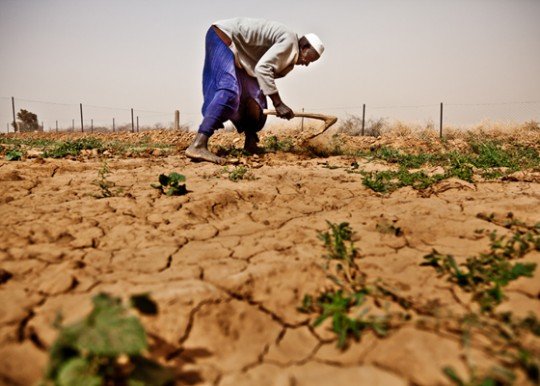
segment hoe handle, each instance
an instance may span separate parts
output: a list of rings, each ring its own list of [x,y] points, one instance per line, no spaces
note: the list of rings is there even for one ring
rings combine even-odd
[[[337,122],[337,117],[322,114],[302,112],[294,112],[295,117],[302,117],[315,119],[324,121],[325,127],[318,135],[325,131],[330,127]],[[266,109],[262,112],[267,115],[277,115],[275,110]]]

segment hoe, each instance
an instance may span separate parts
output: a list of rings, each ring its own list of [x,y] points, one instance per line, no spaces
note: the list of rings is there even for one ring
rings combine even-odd
[[[324,128],[319,132],[304,139],[309,140],[314,138],[320,135],[330,128],[334,124],[337,122],[337,117],[326,115],[314,113],[300,112],[294,112],[295,117],[302,117],[314,119],[318,120],[322,120],[324,123]],[[277,115],[275,110],[264,109],[263,113],[267,115]]]

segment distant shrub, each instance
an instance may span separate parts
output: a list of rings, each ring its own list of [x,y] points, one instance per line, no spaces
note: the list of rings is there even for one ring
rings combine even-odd
[[[338,132],[341,133],[352,136],[358,136],[362,134],[362,117],[355,115],[348,115],[345,119],[341,121],[341,124],[338,129]],[[364,128],[364,135],[376,137],[381,135],[388,126],[385,118],[379,118],[377,119],[370,119],[365,123]]]

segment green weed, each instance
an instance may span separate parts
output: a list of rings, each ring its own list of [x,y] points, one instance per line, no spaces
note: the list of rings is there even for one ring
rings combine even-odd
[[[445,276],[468,292],[472,293],[473,298],[480,306],[482,312],[492,312],[496,306],[502,302],[504,298],[503,288],[510,282],[521,277],[532,277],[537,264],[529,263],[512,262],[512,260],[519,259],[532,250],[540,250],[540,232],[533,231],[523,232],[518,230],[511,237],[499,236],[494,231],[490,236],[491,243],[489,252],[467,258],[464,264],[458,265],[453,256],[440,254],[435,250],[424,257],[425,262],[420,265],[434,267],[438,273]]]
[[[303,304],[300,310],[309,313],[314,312],[320,314],[313,323],[314,328],[320,325],[328,318],[332,318],[332,330],[338,337],[337,346],[341,349],[345,349],[347,345],[347,339],[351,336],[358,341],[362,332],[366,330],[371,330],[380,336],[386,336],[388,327],[386,317],[376,317],[372,316],[366,317],[367,309],[355,317],[350,317],[349,315],[351,308],[359,306],[365,301],[365,297],[368,293],[366,290],[357,292],[346,297],[341,290],[333,292],[327,292],[323,294],[314,302],[311,296],[307,295],[304,299]]]
[[[168,175],[160,174],[158,179],[160,184],[151,184],[152,187],[160,190],[162,194],[166,194],[168,196],[178,196],[187,194],[188,192],[185,184],[181,184],[186,180],[185,176],[175,172],[173,172]]]
[[[10,150],[6,153],[5,158],[8,161],[17,161],[22,159],[23,153],[18,149],[13,149],[11,150]]]
[[[470,379],[468,380],[463,380],[452,367],[445,367],[443,370],[444,374],[448,377],[448,379],[458,386],[507,386],[512,385],[515,379],[515,375],[507,369],[499,368],[494,368],[486,375],[480,376],[476,374],[476,372],[471,370]]]
[[[272,135],[265,138],[263,145],[265,151],[270,152],[274,152],[278,151],[287,152],[293,150],[294,146],[293,142],[291,138],[287,137],[282,140],[278,140],[277,136]]]
[[[398,189],[406,186],[410,186],[414,189],[419,190],[423,190],[448,177],[444,174],[437,174],[430,176],[422,171],[411,172],[404,167],[400,167],[399,171],[384,171],[364,173],[364,176],[362,181],[363,185],[376,192],[383,193],[390,193]]]
[[[103,161],[102,166],[98,171],[98,179],[92,183],[100,188],[100,194],[95,197],[98,198],[106,198],[114,196],[120,193],[122,189],[119,189],[113,192],[111,189],[115,186],[114,182],[107,180],[110,174],[110,170],[106,161]]]
[[[231,170],[227,167],[223,168],[223,172],[228,174],[229,181],[230,180],[234,182],[237,182],[241,180],[251,180],[255,179],[255,177],[252,173],[246,166],[240,165],[241,166],[237,166]]]
[[[330,260],[341,260],[347,262],[348,265],[352,265],[357,254],[357,251],[352,240],[353,231],[348,222],[343,222],[339,224],[335,224],[328,221],[329,231],[323,232],[319,232],[318,236],[324,243],[327,253],[325,257]]]
[[[232,157],[243,157],[250,156],[251,154],[242,148],[237,148],[233,145],[225,147],[223,146],[219,146],[216,152],[216,155],[223,157],[231,156]]]
[[[380,336],[386,335],[388,328],[388,316],[367,315],[369,309],[365,308],[356,315],[351,315],[353,308],[361,306],[365,301],[366,297],[372,295],[370,289],[364,284],[364,277],[360,272],[354,260],[357,255],[357,251],[352,241],[353,230],[347,222],[336,224],[327,221],[330,230],[323,232],[319,232],[318,236],[324,243],[327,253],[323,258],[327,259],[326,270],[329,270],[330,262],[335,260],[336,273],[328,273],[328,278],[338,285],[339,289],[326,291],[315,298],[310,295],[304,295],[302,305],[297,309],[301,312],[318,314],[313,323],[314,327],[320,326],[327,318],[332,320],[332,330],[337,336],[337,346],[341,349],[346,349],[349,337],[359,340],[363,331],[370,330]]]
[[[89,315],[80,321],[68,326],[59,326],[60,332],[50,351],[50,361],[42,385],[59,385],[63,386],[86,385],[90,386],[111,385],[169,385],[173,383],[174,379],[172,372],[142,355],[148,347],[146,334],[140,321],[129,313],[127,308],[123,306],[119,298],[112,297],[106,294],[99,294],[93,298],[93,309]],[[145,302],[153,303],[148,297]],[[157,313],[157,307],[154,302],[154,307]],[[137,309],[144,313],[145,309]],[[136,307],[136,302],[131,304]]]
[[[102,141],[96,138],[90,137],[86,138],[83,138],[71,141],[59,142],[55,143],[51,149],[47,149],[44,153],[44,157],[53,158],[62,158],[66,156],[76,156],[80,154],[81,150],[96,149],[103,151],[104,147]]]

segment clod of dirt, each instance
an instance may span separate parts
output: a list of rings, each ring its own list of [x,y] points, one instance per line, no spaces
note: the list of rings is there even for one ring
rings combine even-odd
[[[0,268],[0,284],[4,284],[5,283],[13,277],[13,276],[10,272],[5,270],[5,269]]]

